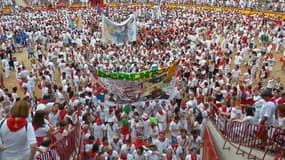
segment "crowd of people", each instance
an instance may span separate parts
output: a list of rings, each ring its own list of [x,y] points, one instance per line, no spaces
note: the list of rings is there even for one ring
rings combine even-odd
[[[10,78],[10,74],[15,74],[19,84],[9,88],[2,87],[0,91],[1,95],[1,110],[0,137],[2,142],[0,146],[1,159],[25,159],[32,158],[44,151],[53,143],[67,134],[75,125],[79,124],[84,138],[84,151],[89,159],[133,159],[185,159],[190,160],[201,159],[201,149],[203,145],[204,129],[207,124],[210,112],[210,101],[220,106],[220,115],[227,117],[231,120],[285,127],[285,110],[284,105],[285,95],[281,79],[283,75],[275,75],[271,72],[276,63],[284,63],[283,58],[277,59],[281,53],[285,56],[285,25],[283,20],[259,15],[246,15],[230,11],[217,11],[182,8],[170,9],[161,7],[161,18],[157,19],[144,13],[145,10],[129,7],[109,8],[107,15],[110,19],[119,22],[125,19],[129,14],[137,12],[137,41],[118,46],[109,43],[105,44],[100,43],[101,33],[101,17],[96,9],[92,8],[73,10],[65,9],[48,11],[24,9],[17,10],[9,15],[0,17],[0,51],[2,68],[5,75],[4,82]],[[154,66],[161,68],[169,66],[179,59],[181,64],[177,70],[175,90],[170,98],[166,100],[158,99],[137,103],[108,105],[97,97],[102,93],[107,94],[95,71],[134,73],[150,69]],[[82,15],[80,27],[71,27],[70,21],[76,21],[78,15]],[[26,54],[26,59],[31,62],[23,62],[16,58],[18,54]]]

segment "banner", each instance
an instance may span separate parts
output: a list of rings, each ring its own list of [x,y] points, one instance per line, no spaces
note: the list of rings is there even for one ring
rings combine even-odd
[[[110,20],[104,15],[102,13],[102,37],[101,41],[104,43],[110,43],[118,45],[131,41],[131,42],[136,41],[136,16],[135,14],[131,14],[128,19],[121,23],[117,23]]]
[[[80,12],[79,15],[77,17],[76,21],[76,25],[77,29],[81,29],[82,23],[82,15]]]
[[[126,74],[127,73],[107,73],[103,71],[97,71],[98,79],[103,83],[108,94],[108,96],[105,96],[105,100],[112,103],[118,104],[122,104],[131,103],[155,99],[167,99],[172,98],[175,85],[176,75],[176,70],[179,64],[179,60],[168,67],[155,70],[150,70],[142,72]]]

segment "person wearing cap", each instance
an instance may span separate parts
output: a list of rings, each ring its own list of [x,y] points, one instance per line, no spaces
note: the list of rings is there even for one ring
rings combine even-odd
[[[101,118],[97,118],[95,124],[94,122],[92,129],[93,127],[93,131],[95,139],[99,139],[101,142],[103,137],[106,133],[105,134],[106,130],[106,127],[103,123],[103,122]]]
[[[166,149],[169,150],[170,150],[175,160],[176,159],[183,159],[186,157],[183,157],[183,151],[182,147],[178,144],[177,138],[173,137],[171,140],[171,145]]]
[[[189,110],[186,104],[186,102],[182,102],[180,109],[180,113],[179,115],[181,126],[182,128],[187,129],[188,129],[188,121],[190,117],[188,116]]]
[[[154,117],[153,117],[150,118],[151,126],[151,131],[150,129],[151,133],[151,139],[153,143],[158,137],[159,133],[157,118],[156,120]]]

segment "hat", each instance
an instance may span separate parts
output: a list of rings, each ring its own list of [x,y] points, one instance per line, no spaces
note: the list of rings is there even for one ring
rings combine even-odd
[[[124,111],[129,113],[131,110],[130,106],[126,105],[125,105],[123,109]]]
[[[177,138],[173,137],[171,140],[172,143],[177,143]]]
[[[271,91],[267,89],[265,90],[261,93],[262,98],[263,97],[268,96],[268,97],[272,97],[273,96],[272,91]]]
[[[97,118],[96,121],[96,123],[100,123],[101,124],[102,123],[102,119],[101,118]]]
[[[150,117],[150,121],[152,124],[157,125],[158,123],[157,119],[153,117]]]

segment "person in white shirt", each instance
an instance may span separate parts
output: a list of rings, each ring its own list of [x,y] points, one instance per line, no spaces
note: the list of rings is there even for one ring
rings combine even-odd
[[[2,141],[0,147],[1,151],[0,158],[2,160],[11,160],[13,159],[22,160],[33,159],[37,144],[35,133],[35,132],[31,123],[26,120],[31,110],[31,108],[30,104],[25,101],[21,100],[20,100],[12,107],[10,111],[11,117],[1,121],[0,124],[0,137]]]
[[[94,136],[97,141],[98,138],[101,142],[102,141],[104,133],[105,133],[106,129],[105,124],[104,126],[103,122],[99,117],[98,119],[97,117],[96,122],[93,126],[94,132]]]
[[[260,110],[258,123],[259,123],[261,127],[259,129],[257,136],[261,139],[261,143],[260,147],[263,148],[266,146],[268,136],[267,133],[267,129],[266,129],[262,126],[268,126],[272,125],[274,121],[275,109],[275,103],[271,101],[271,99],[273,96],[272,91],[267,89],[261,93],[261,96],[265,101],[262,106]]]
[[[113,150],[117,152],[118,153],[122,152],[121,151],[121,148],[123,144],[123,142],[121,138],[120,140],[118,135],[114,135],[114,137],[112,139],[109,144],[112,146]]]
[[[35,90],[35,86],[37,78],[36,77],[31,71],[28,77],[27,75],[27,79],[30,89],[31,93],[34,95],[35,95],[35,91],[34,93]]]
[[[4,56],[4,58],[2,60],[2,68],[5,73],[5,78],[8,78],[10,74],[10,67],[8,59]]]
[[[104,153],[104,156],[108,159],[118,159],[119,157],[118,151],[117,153],[115,150],[114,151],[111,145],[108,145],[107,149]]]
[[[232,70],[231,74],[232,73],[233,80],[236,84],[239,80],[239,78],[241,75],[242,74],[240,69],[239,66],[237,66]]]
[[[169,126],[169,130],[171,134],[171,136],[176,138],[179,134],[180,132],[181,126],[179,121],[179,117],[174,117],[174,118],[171,122]]]
[[[168,148],[170,144],[169,139],[165,137],[165,131],[161,130],[159,133],[159,135],[158,139],[157,139],[153,142],[157,147],[158,151],[162,154],[165,154],[167,149]]]
[[[273,96],[271,91],[266,89],[266,90],[261,93],[261,97],[265,100],[265,102],[262,106],[260,110],[259,121],[260,124],[263,125],[271,125],[273,124],[273,120],[275,113],[275,103],[269,100],[273,97]]]
[[[187,155],[185,159],[186,160],[201,160],[201,156],[197,154],[197,148],[193,148],[190,150],[190,154]]]
[[[183,154],[183,150],[182,148],[178,143],[177,138],[175,138],[173,137],[171,141],[171,145],[166,149],[168,150],[172,153],[173,157],[175,160],[178,160],[182,159]]]
[[[108,123],[106,125],[106,129],[108,141],[110,144],[113,138],[117,133],[119,129],[118,124],[114,122],[114,120],[115,119],[111,118],[107,121]]]
[[[134,150],[133,154],[132,152],[133,158],[135,160],[146,160],[146,154],[143,147],[141,146],[140,146],[135,150]]]
[[[167,120],[167,114],[164,110],[162,106],[161,106],[159,107],[158,108],[158,112],[156,114],[156,116],[155,116],[158,121],[158,127],[160,131],[162,130],[166,130]]]
[[[243,59],[242,58],[242,57],[239,52],[238,52],[236,56],[235,55],[234,64],[236,66],[240,66]]]

